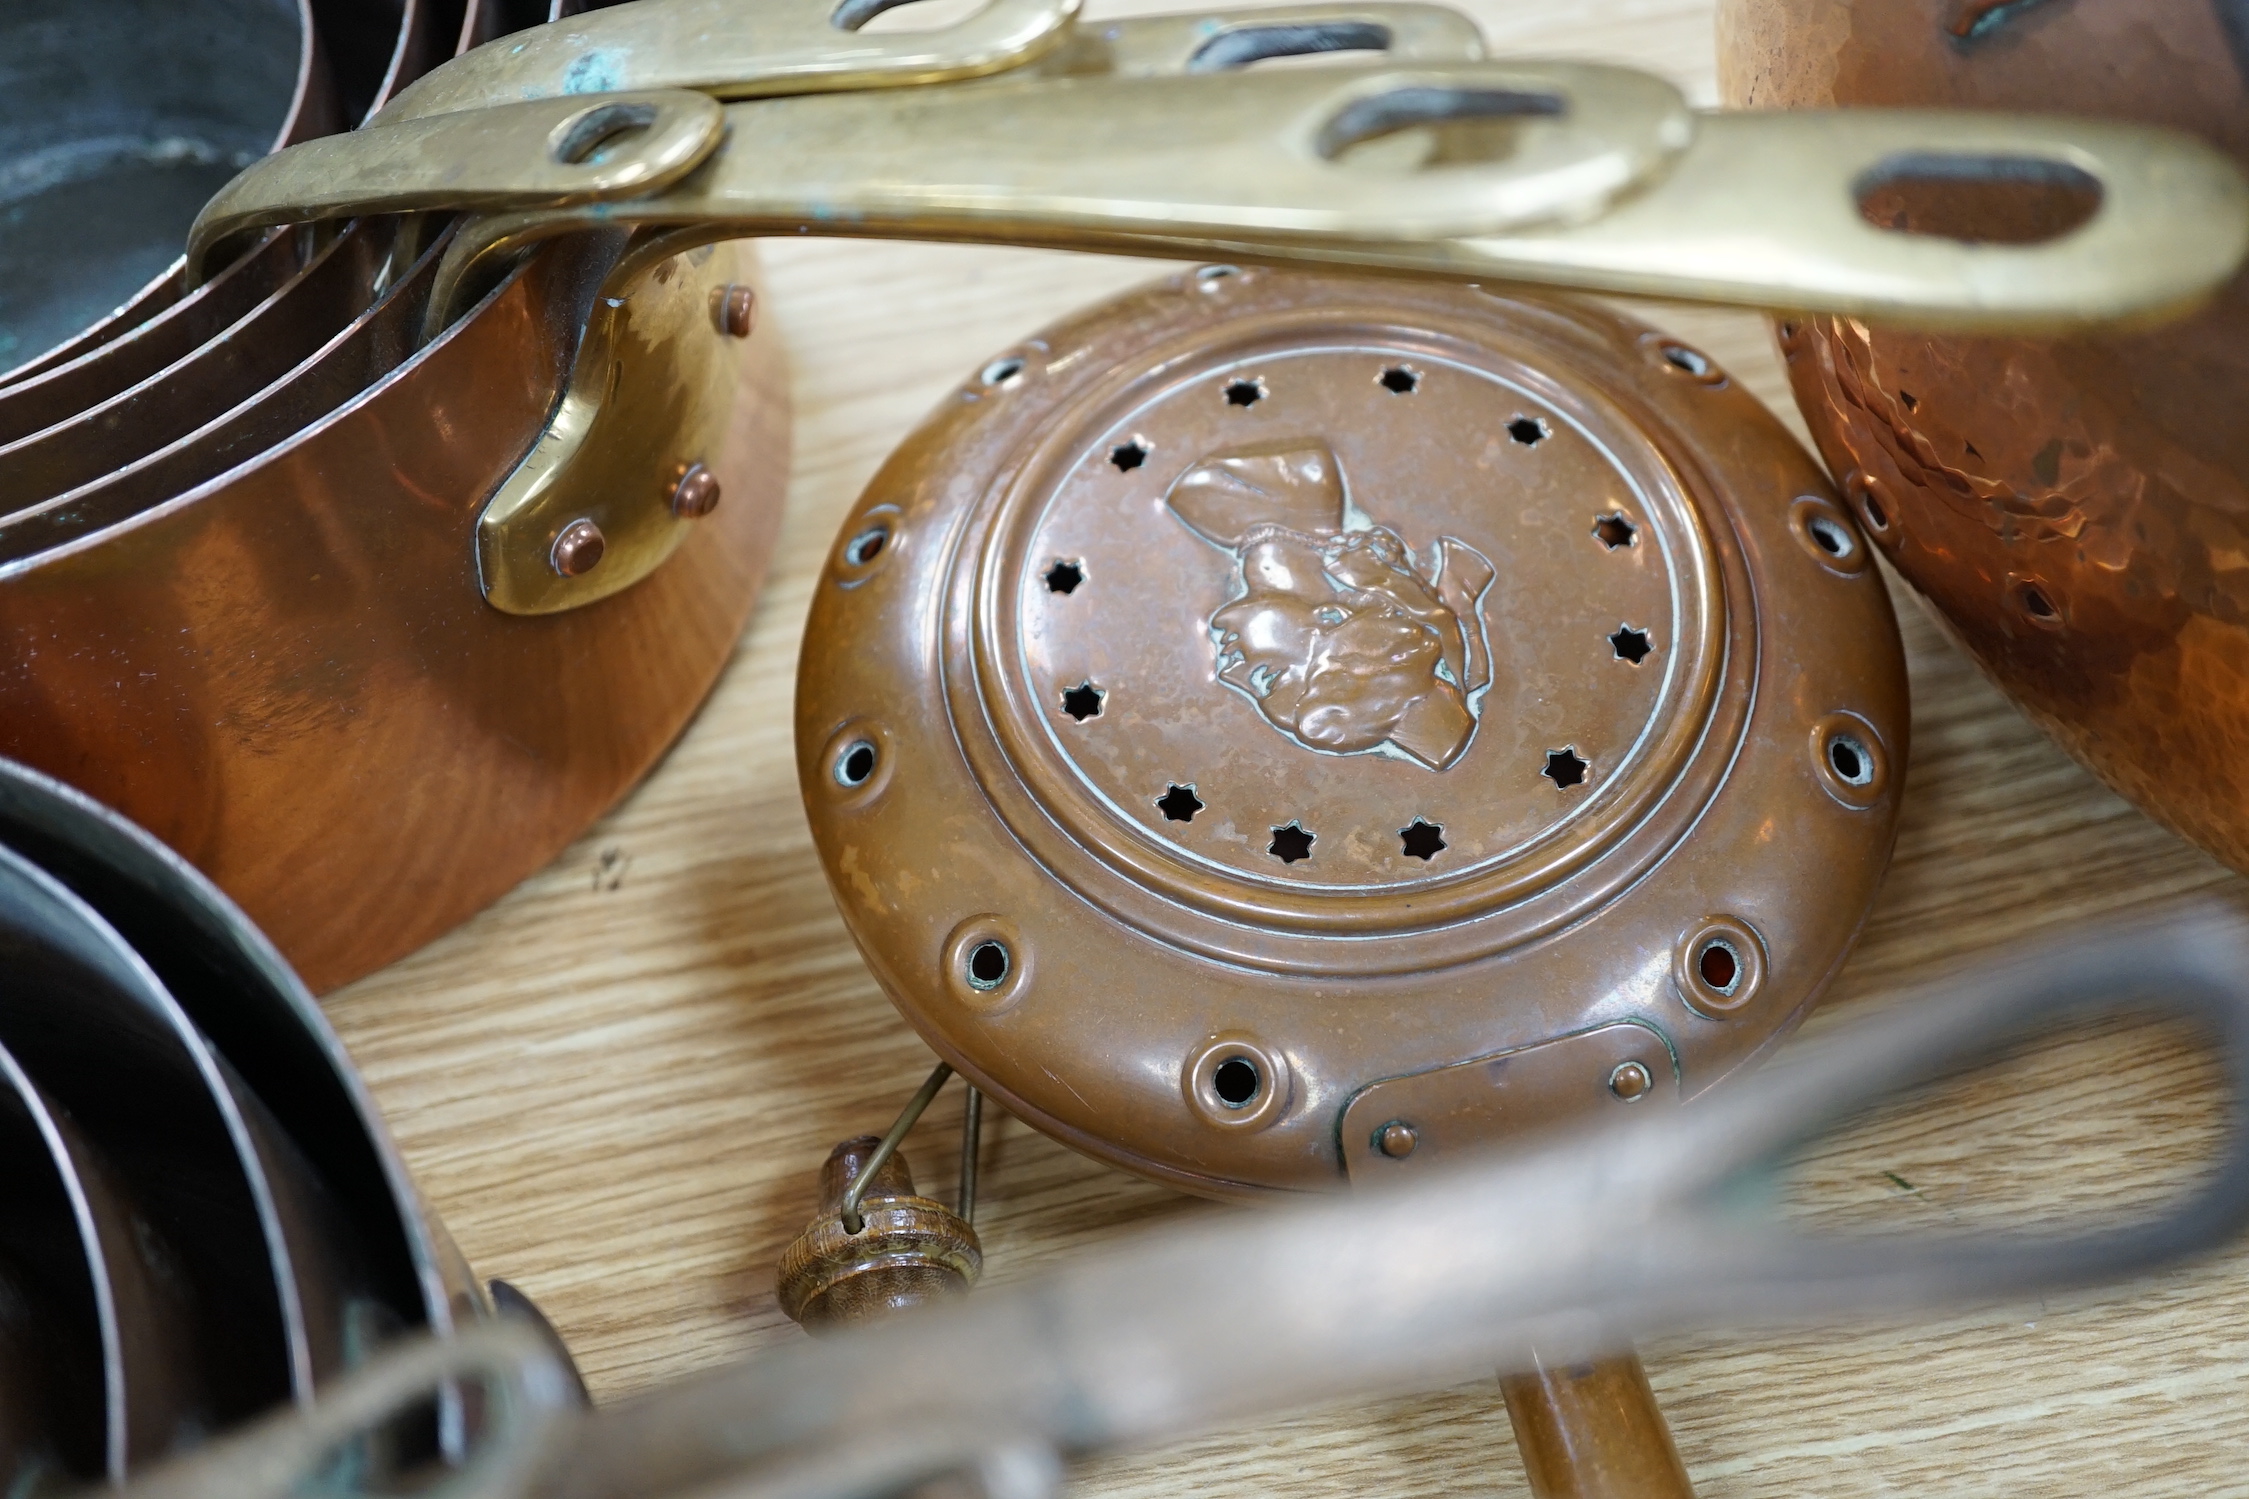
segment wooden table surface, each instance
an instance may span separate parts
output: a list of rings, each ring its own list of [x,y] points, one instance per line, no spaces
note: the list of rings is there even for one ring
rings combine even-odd
[[[932,1062],[862,968],[832,905],[798,804],[791,746],[791,674],[814,577],[844,511],[886,452],[962,374],[1051,319],[1161,271],[1147,263],[1022,251],[802,241],[769,246],[766,318],[795,361],[795,474],[773,574],[735,657],[703,713],[649,780],[553,865],[459,931],[328,1000],[425,1193],[481,1273],[515,1280],[551,1313],[602,1399],[801,1336],[775,1308],[773,1265],[813,1209],[813,1174],[832,1141],[885,1126]],[[2249,1247],[2154,1281],[1932,1321],[1784,1336],[1671,1340],[1643,1353],[1701,1495],[2249,1493]],[[2092,915],[2211,898],[2240,906],[2249,887],[2101,789],[2010,708],[1899,591],[1914,692],[1913,745],[1897,856],[1863,941],[1807,1033],[1994,946],[2064,933]],[[1818,1208],[1908,1227],[2138,1199],[2175,1180],[2209,1139],[2210,1070],[2168,1034],[2091,1035],[1857,1132],[1808,1165],[1799,1195]],[[1525,1485],[1495,1387],[1483,1382],[1413,1398],[1362,1403],[1085,1465],[1075,1481],[1083,1494],[1522,1494]],[[1077,1157],[1003,1116],[988,1127],[979,1227],[995,1284],[1153,1221],[1215,1209]],[[1470,5],[1499,53],[1597,58],[1650,67],[1715,102],[1708,0],[1487,1]],[[1744,314],[1647,307],[1640,313],[1704,347],[1801,430],[1761,322]],[[959,1102],[951,1088],[907,1147],[923,1186],[950,1192]]]

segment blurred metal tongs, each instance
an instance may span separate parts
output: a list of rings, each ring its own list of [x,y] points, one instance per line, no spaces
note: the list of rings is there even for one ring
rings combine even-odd
[[[1474,24],[1446,8],[1421,4],[1307,5],[1080,24],[1077,0],[997,0],[957,26],[911,34],[857,29],[899,0],[640,0],[497,40],[433,71],[358,131],[301,144],[254,164],[215,198],[193,228],[190,281],[246,236],[272,226],[381,213],[466,214],[441,273],[429,331],[443,329],[529,243],[590,230],[632,229],[637,244],[608,276],[611,297],[670,254],[718,239],[785,233],[1005,242],[1174,257],[1293,261],[1858,315],[1927,326],[2049,330],[2184,311],[2227,279],[2249,248],[2249,190],[2227,156],[2177,132],[2088,120],[1963,112],[1870,110],[1790,115],[1697,112],[1664,80],[1619,67],[1487,58]],[[2096,204],[2082,223],[2038,244],[1973,243],[1875,226],[1860,207],[1868,193],[1903,180],[2050,187]],[[1368,66],[1240,71],[1265,57],[1340,50],[1378,54]]]
[[[596,1499],[680,1495],[824,1499],[904,1493],[932,1478],[967,1477],[1007,1499],[1052,1493],[1063,1457],[1185,1433],[1342,1395],[1396,1391],[1592,1357],[1647,1333],[1821,1319],[2012,1297],[2132,1275],[2218,1245],[2249,1220],[2249,941],[2237,920],[2205,917],[2005,962],[1791,1056],[1759,1077],[1696,1102],[1659,1129],[1614,1126],[1502,1164],[1475,1164],[1406,1188],[1147,1234],[1033,1281],[820,1343],[796,1343],[598,1411],[575,1407],[565,1366],[528,1326],[493,1325],[388,1354],[306,1411],[283,1415],[132,1485],[128,1499],[230,1499],[363,1490],[337,1478],[369,1432],[452,1383],[479,1392],[483,1437],[467,1465],[427,1492],[459,1499]],[[1740,1187],[1768,1179],[1786,1153],[1855,1114],[2056,1025],[2124,1011],[2197,1020],[2213,1037],[2229,1084],[2227,1146],[2202,1186],[2157,1215],[2074,1233],[1822,1235],[1784,1225]]]

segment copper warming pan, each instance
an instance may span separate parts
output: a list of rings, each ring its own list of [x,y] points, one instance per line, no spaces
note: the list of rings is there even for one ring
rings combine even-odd
[[[2161,330],[2047,339],[1942,338],[1835,317],[1788,317],[1779,328],[1796,396],[1821,451],[1884,553],[1936,608],[1965,648],[2036,721],[2130,801],[2239,870],[2249,866],[2249,586],[2241,559],[2249,542],[2249,280],[2232,279],[2192,318]],[[2088,6],[1865,0],[1727,0],[1720,6],[1721,74],[1729,104],[1763,109],[1871,105],[2066,109],[2186,130],[2249,162],[2249,19],[2231,0],[2151,0]],[[2084,210],[2080,184],[2026,181],[2010,204],[1967,205],[1940,182],[1902,183],[1877,210],[1958,234],[2005,240],[2046,231]]]
[[[15,370],[0,393],[0,750],[79,786],[152,829],[228,890],[318,989],[330,988],[428,940],[539,866],[648,768],[709,688],[755,598],[787,469],[787,398],[772,337],[748,337],[755,285],[746,256],[728,248],[700,256],[667,305],[736,290],[729,316],[641,331],[645,375],[696,382],[611,456],[667,498],[687,466],[702,465],[703,504],[726,497],[676,563],[626,596],[543,618],[503,612],[485,601],[473,539],[479,511],[549,423],[569,370],[599,254],[532,265],[426,347],[420,336],[436,253],[374,221],[322,236],[270,235],[190,291],[176,266],[115,313]],[[442,56],[543,16],[488,3],[334,1],[311,7],[296,102],[274,145],[321,131],[380,106]],[[176,256],[193,204],[165,232]],[[125,8],[69,7],[114,25]]]

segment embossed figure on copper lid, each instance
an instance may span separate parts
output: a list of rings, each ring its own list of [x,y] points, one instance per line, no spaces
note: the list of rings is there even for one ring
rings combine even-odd
[[[1353,504],[1336,457],[1324,443],[1299,439],[1216,454],[1182,474],[1165,497],[1169,509],[1196,535],[1237,559],[1236,594],[1208,619],[1218,680],[1247,698],[1273,727],[1308,749],[1329,753],[1393,753],[1440,772],[1458,761],[1472,740],[1493,672],[1481,603],[1496,574],[1485,554],[1452,535],[1430,543],[1426,568],[1397,530],[1375,523]]]

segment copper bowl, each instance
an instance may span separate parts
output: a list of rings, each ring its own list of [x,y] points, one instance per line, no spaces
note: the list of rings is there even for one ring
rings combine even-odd
[[[2006,692],[2068,750],[2141,809],[2240,870],[2249,864],[2249,605],[2249,463],[2249,276],[2240,277],[2191,320],[2156,331],[2038,341],[1923,336],[1824,317],[1782,320],[1779,335],[1796,397],[1822,454],[1874,541]],[[2069,110],[2193,130],[2249,163],[2249,41],[2232,6],[2178,0],[2122,0],[2099,6],[1996,4],[1988,0],[1720,0],[1721,78],[1727,103],[1764,109],[1897,104]],[[2075,211],[2067,196],[2028,186],[2008,201],[1951,199],[1937,183],[1870,196],[1869,211],[1968,237],[2031,237]]]

